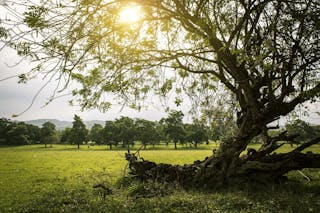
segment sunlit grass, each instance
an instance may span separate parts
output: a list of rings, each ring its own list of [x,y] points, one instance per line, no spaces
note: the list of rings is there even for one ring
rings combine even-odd
[[[296,208],[317,210],[320,206],[320,196],[315,193],[320,187],[320,172],[316,169],[304,171],[313,179],[312,183],[304,180],[302,176],[296,172],[289,173],[290,178],[303,184],[284,186],[284,190],[275,188],[255,193],[243,191],[230,191],[205,194],[198,192],[175,191],[169,196],[135,200],[127,197],[131,188],[116,189],[115,184],[127,171],[124,156],[125,150],[107,150],[107,146],[94,146],[89,148],[83,145],[79,151],[76,146],[66,145],[55,145],[51,148],[44,149],[42,145],[33,145],[31,146],[7,147],[0,147],[0,212],[15,211],[48,211],[53,208],[55,212],[61,212],[63,208],[67,211],[87,210],[85,211],[140,212],[149,212],[147,211],[139,211],[143,208],[158,209],[154,212],[174,212],[173,209],[188,212],[207,212],[216,209],[226,211],[238,210],[244,212],[253,209],[253,211],[277,211],[285,207],[289,212]],[[203,144],[200,150],[183,150],[183,146],[179,146],[180,150],[172,150],[173,146],[168,150],[141,150],[140,154],[142,158],[162,163],[183,164],[192,162],[197,159],[201,160],[212,153],[212,149],[215,145],[207,147]],[[101,203],[101,198],[92,187],[95,183],[106,182],[116,191],[105,203]],[[280,151],[291,151],[291,146],[284,146]],[[320,152],[320,146],[314,146],[311,151]],[[301,204],[296,204],[301,195]],[[163,149],[167,146],[163,145]]]

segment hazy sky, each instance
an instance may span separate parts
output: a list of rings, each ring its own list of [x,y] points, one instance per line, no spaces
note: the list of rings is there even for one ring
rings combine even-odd
[[[49,118],[63,120],[72,120],[74,114],[78,114],[85,120],[107,120],[116,118],[121,116],[121,115],[135,118],[139,117],[151,120],[158,120],[166,115],[164,108],[161,104],[156,102],[140,112],[126,107],[121,111],[122,106],[118,105],[114,106],[111,110],[105,113],[102,113],[96,110],[81,112],[80,107],[75,106],[71,107],[68,102],[71,98],[71,96],[58,99],[55,100],[48,105],[43,107],[52,93],[55,85],[50,85],[41,92],[30,109],[18,117],[12,119],[23,120],[29,120],[34,119]],[[18,79],[18,77],[3,81],[0,81],[0,117],[10,118],[14,114],[18,114],[24,111],[31,103],[33,98],[39,89],[45,82],[40,78],[31,80],[25,84],[17,84]],[[16,66],[10,67],[19,61],[19,60],[14,51],[10,49],[6,49],[0,53],[0,79],[2,79],[21,73],[29,71],[31,66],[27,61],[23,62]],[[180,109],[187,113],[188,110],[188,106],[184,105]],[[186,120],[190,120],[190,116],[186,116]]]

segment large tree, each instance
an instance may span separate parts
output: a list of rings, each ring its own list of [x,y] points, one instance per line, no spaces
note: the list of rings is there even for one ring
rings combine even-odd
[[[298,147],[289,153],[270,154],[280,146],[279,142],[293,139],[284,133],[272,138],[268,134],[269,124],[294,110],[299,105],[309,100],[314,101],[318,99],[320,94],[319,70],[320,52],[320,2],[316,0],[294,1],[268,0],[217,0],[213,1],[197,0],[83,0],[73,1],[61,0],[22,4],[17,3],[17,11],[10,8],[16,6],[13,2],[6,6],[14,14],[4,20],[0,29],[1,38],[5,45],[15,48],[19,55],[38,62],[34,71],[20,75],[20,82],[24,82],[38,73],[43,73],[49,81],[60,79],[56,91],[67,86],[71,79],[78,81],[82,87],[73,91],[82,108],[93,108],[106,109],[111,105],[104,93],[112,93],[118,95],[121,101],[139,109],[142,100],[152,91],[163,96],[174,90],[177,94],[176,105],[180,104],[184,93],[188,94],[196,104],[203,108],[209,108],[214,101],[213,93],[223,88],[231,98],[235,100],[237,128],[233,136],[224,139],[215,155],[196,165],[183,167],[170,175],[162,176],[172,180],[178,180],[184,183],[222,183],[237,177],[262,180],[275,180],[280,178],[290,170],[320,166],[320,154],[300,153],[306,148],[320,141],[319,137]],[[129,155],[132,172],[141,177],[161,177],[158,173],[158,165],[138,161]],[[253,138],[262,133],[265,141],[259,150],[249,152],[246,158],[239,157]],[[139,12],[127,21],[120,11],[131,8]],[[19,16],[19,11],[26,8]]]

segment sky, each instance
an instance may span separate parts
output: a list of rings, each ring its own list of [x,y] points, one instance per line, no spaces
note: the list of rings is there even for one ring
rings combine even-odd
[[[144,118],[150,120],[158,120],[166,116],[166,113],[163,106],[157,101],[146,109],[139,111],[126,107],[122,109],[122,105],[115,105],[110,110],[105,113],[100,112],[97,110],[93,110],[81,111],[80,106],[70,106],[68,102],[72,97],[68,96],[57,99],[45,106],[44,106],[54,89],[54,84],[50,85],[41,92],[34,102],[30,109],[25,112],[18,117],[12,118],[12,114],[19,114],[28,108],[37,92],[45,82],[41,77],[29,81],[25,84],[18,84],[18,78],[16,77],[4,81],[0,81],[0,117],[10,118],[16,120],[27,120],[42,119],[46,118],[51,119],[55,119],[71,121],[75,113],[85,120],[112,120],[121,116],[128,116],[134,118]],[[30,63],[26,61],[21,62],[19,65],[11,67],[14,65],[20,60],[13,50],[6,48],[0,54],[0,79],[2,79],[29,71],[33,67]],[[187,114],[188,108],[185,103],[181,108],[177,108],[183,111]],[[186,116],[185,120],[189,121],[192,117]]]

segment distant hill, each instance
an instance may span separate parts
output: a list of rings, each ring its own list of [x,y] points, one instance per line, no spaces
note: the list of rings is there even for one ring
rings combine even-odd
[[[90,128],[95,124],[101,124],[103,127],[105,125],[105,121],[99,120],[91,120],[87,121],[84,121],[85,124],[88,129],[92,129]]]
[[[57,130],[62,130],[66,128],[67,127],[72,127],[72,122],[70,121],[63,121],[55,119],[36,119],[38,120],[33,120],[25,121],[23,122],[30,124],[40,127],[46,122],[50,122],[54,124],[55,124]],[[105,122],[106,121],[96,120],[91,120],[89,121],[84,121],[85,125],[86,125],[87,129],[91,129],[91,128],[95,123],[100,124],[104,126]]]

